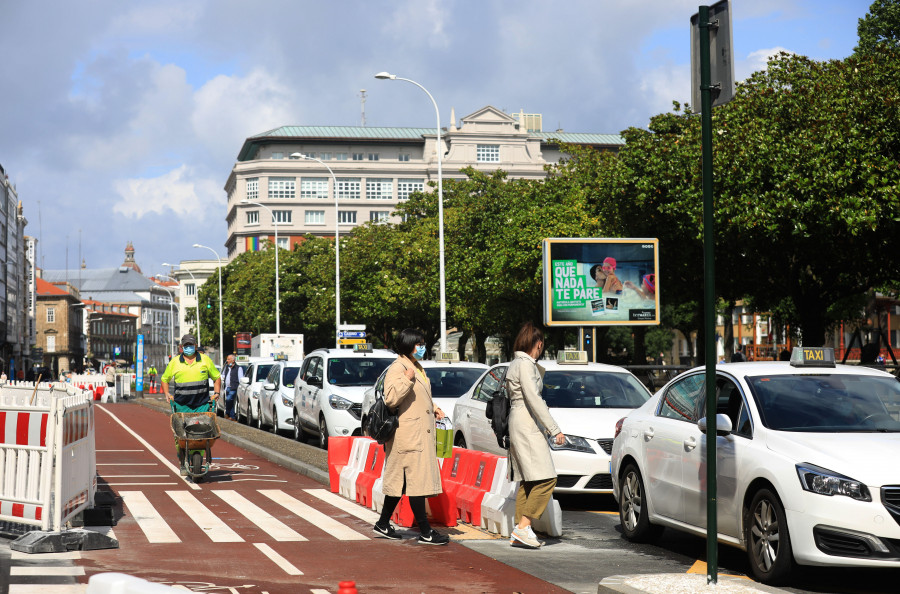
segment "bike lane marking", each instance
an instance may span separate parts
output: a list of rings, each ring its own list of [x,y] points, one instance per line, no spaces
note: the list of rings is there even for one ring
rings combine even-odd
[[[270,546],[264,543],[253,543],[256,548],[277,565],[289,575],[304,575],[302,571],[292,564],[285,558],[272,549]]]
[[[368,523],[374,524],[380,517],[380,515],[356,503],[343,498],[325,489],[304,489],[305,492],[335,507]]]
[[[279,504],[316,527],[339,540],[369,540],[368,537],[304,503],[279,490],[259,490],[258,492]]]
[[[165,491],[198,527],[214,542],[244,542],[244,539],[240,536],[208,508],[188,491]]]
[[[307,539],[289,527],[236,491],[228,490],[213,490],[212,492],[274,539],[280,542],[293,542],[306,541]]]
[[[131,513],[133,518],[144,533],[150,543],[180,543],[181,540],[168,525],[161,515],[150,502],[142,491],[118,491],[125,505]]]

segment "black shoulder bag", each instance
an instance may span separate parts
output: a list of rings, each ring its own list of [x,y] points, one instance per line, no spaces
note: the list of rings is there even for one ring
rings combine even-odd
[[[365,429],[367,434],[374,439],[380,444],[384,444],[391,439],[399,423],[398,415],[388,407],[380,393],[376,393],[376,400],[369,413]]]

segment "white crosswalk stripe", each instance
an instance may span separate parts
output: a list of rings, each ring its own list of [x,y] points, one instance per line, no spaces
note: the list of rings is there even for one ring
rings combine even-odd
[[[269,498],[320,529],[340,540],[368,540],[368,537],[354,530],[310,506],[279,490],[260,490],[259,493]]]
[[[167,493],[199,528],[214,542],[242,542],[245,540],[240,536],[222,520],[198,500],[189,491],[167,491]]]
[[[307,539],[237,492],[229,490],[213,490],[215,494],[256,525],[275,540],[281,542],[291,542],[306,541]]]
[[[150,543],[177,543],[181,541],[159,513],[141,491],[120,491],[119,494],[134,519],[145,534]]]

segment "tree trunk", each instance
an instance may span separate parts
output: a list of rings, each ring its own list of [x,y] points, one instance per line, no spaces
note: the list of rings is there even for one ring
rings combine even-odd
[[[633,338],[634,352],[632,358],[632,365],[646,365],[647,363],[646,347],[645,343],[646,331],[646,326],[635,326],[633,329]]]
[[[475,339],[473,347],[473,355],[476,361],[480,363],[486,363],[487,354],[486,353],[486,341],[489,337],[489,335],[475,327],[474,332]]]
[[[466,361],[466,349],[470,334],[468,330],[462,329],[458,344],[458,353],[460,361]]]

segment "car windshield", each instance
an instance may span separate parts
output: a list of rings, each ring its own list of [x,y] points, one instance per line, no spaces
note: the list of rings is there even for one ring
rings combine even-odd
[[[268,376],[270,371],[274,364],[268,364],[266,365],[259,365],[257,369],[257,381],[261,382],[265,380]]]
[[[855,375],[833,374],[799,375],[748,376],[747,381],[759,409],[762,422],[767,427],[775,430],[805,432],[900,432],[900,381],[895,378]]]
[[[549,407],[562,408],[637,408],[649,399],[650,393],[638,380],[629,374],[587,370],[562,370],[560,371],[547,371],[544,376],[542,396]]]
[[[432,367],[425,368],[425,372],[431,383],[432,396],[442,398],[458,398],[467,391],[484,372],[484,368],[473,368],[454,366]]]
[[[396,359],[392,358],[348,357],[346,358],[333,358],[327,360],[327,380],[329,384],[339,386],[373,386],[380,374]]]
[[[293,388],[295,383],[296,378],[301,367],[288,367],[283,370],[283,374],[282,381],[283,385],[288,388]]]

